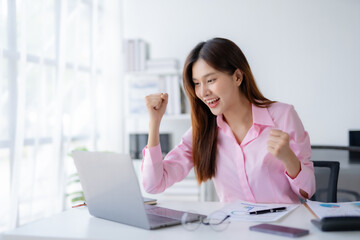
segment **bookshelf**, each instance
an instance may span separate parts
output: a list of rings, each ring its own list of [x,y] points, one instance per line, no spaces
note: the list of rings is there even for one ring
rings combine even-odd
[[[129,151],[132,156],[135,169],[141,184],[141,160],[142,156],[141,151],[146,145],[149,119],[145,104],[145,96],[155,93],[164,92],[169,94],[168,106],[160,127],[160,138],[165,135],[164,139],[169,142],[165,144],[161,141],[163,155],[180,143],[182,135],[191,127],[191,118],[189,112],[189,106],[183,89],[181,84],[182,78],[178,60],[174,58],[154,59],[150,58],[149,44],[140,39],[127,39],[125,45],[125,83],[125,107],[126,105],[125,132],[126,138],[125,145],[125,149]],[[143,195],[151,198],[171,200],[181,200],[198,201],[201,197],[200,187],[196,181],[194,172],[192,170],[187,178],[168,189],[163,194],[152,195],[145,192],[140,184]],[[163,150],[163,145],[167,145],[168,149]]]
[[[165,92],[169,94],[169,98],[167,107],[160,129],[160,134],[169,134],[169,148],[171,149],[180,142],[181,137],[190,126],[190,122],[189,106],[181,83],[182,77],[179,66],[180,66],[178,59],[174,58],[151,58],[150,53],[150,44],[142,39],[126,39],[124,44],[125,48],[124,50],[125,76],[125,111],[126,115],[125,126],[126,136],[137,134],[146,134],[148,131],[148,124],[149,120],[147,110],[145,104],[145,97],[150,94]],[[130,150],[132,144],[128,136],[127,139],[125,149]]]

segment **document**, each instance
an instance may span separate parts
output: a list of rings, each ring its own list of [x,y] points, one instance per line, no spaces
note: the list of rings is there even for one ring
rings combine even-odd
[[[333,203],[329,203],[314,201],[307,200],[307,202],[306,203],[316,216],[321,219],[322,218],[326,217],[345,216],[360,216],[360,202],[345,202]]]
[[[219,210],[224,212],[228,215],[230,215],[230,221],[248,221],[265,222],[269,222],[276,221],[283,217],[298,207],[301,204],[264,204],[252,203],[241,201],[236,201],[224,207]],[[267,211],[273,209],[278,209],[281,208],[281,211]],[[249,213],[260,212],[260,214],[251,214]]]

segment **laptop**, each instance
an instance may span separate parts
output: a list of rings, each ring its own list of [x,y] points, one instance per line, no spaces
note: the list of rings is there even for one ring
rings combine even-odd
[[[181,218],[185,212],[160,207],[152,205],[144,204],[137,178],[130,156],[125,154],[112,153],[108,152],[96,152],[74,151],[72,155],[77,169],[80,181],[84,194],[89,212],[93,216],[137,227],[145,229],[154,229],[181,224]],[[188,213],[187,220],[196,221],[205,216],[198,214]]]

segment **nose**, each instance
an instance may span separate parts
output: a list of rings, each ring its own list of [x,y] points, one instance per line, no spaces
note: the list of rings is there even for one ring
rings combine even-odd
[[[209,90],[206,84],[201,84],[198,89],[197,93],[198,97],[204,97],[208,95],[209,94]]]

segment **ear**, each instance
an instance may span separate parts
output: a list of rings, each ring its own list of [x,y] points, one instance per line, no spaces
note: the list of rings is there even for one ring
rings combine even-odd
[[[241,84],[243,79],[243,75],[241,71],[238,69],[237,68],[233,75],[233,78],[237,87],[239,87]]]

